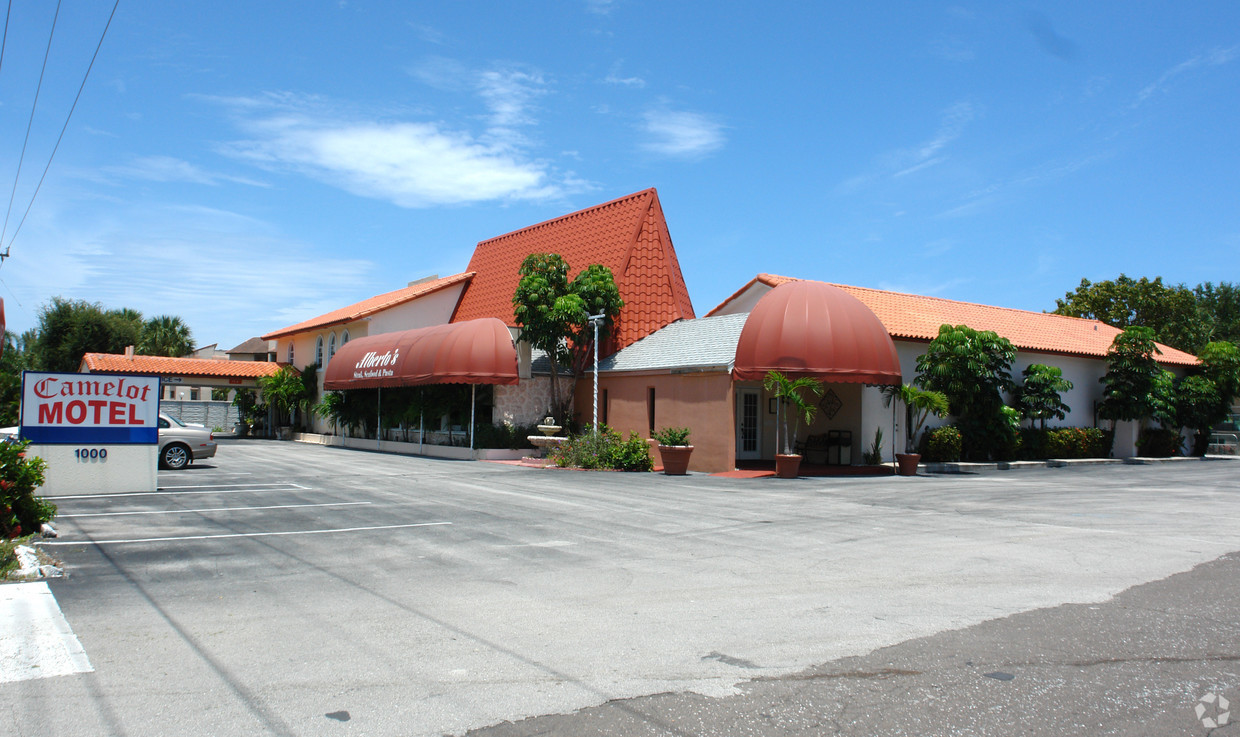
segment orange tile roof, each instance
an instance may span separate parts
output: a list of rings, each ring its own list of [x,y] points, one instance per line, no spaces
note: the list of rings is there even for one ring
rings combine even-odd
[[[559,253],[570,266],[570,279],[590,264],[601,264],[611,269],[625,305],[617,319],[609,352],[620,349],[679,319],[693,319],[695,315],[656,192],[653,188],[478,243],[467,269],[477,274],[467,287],[452,322],[495,316],[511,327],[516,324],[511,301],[519,280],[518,271],[523,260],[532,253]]]
[[[1030,311],[836,284],[840,288],[858,298],[875,313],[894,338],[930,340],[937,336],[941,324],[966,325],[977,330],[988,330],[1008,339],[1018,349],[1041,352],[1104,358],[1114,338],[1122,331],[1101,321]],[[1193,365],[1198,362],[1194,355],[1157,343],[1160,353],[1157,358],[1160,363],[1171,365]],[[756,281],[772,287],[796,278],[760,273],[755,279],[723,303],[725,304]]]
[[[255,378],[274,375],[283,364],[261,361],[237,361],[217,359],[172,358],[168,357],[137,355],[130,357],[120,354],[86,353],[83,358],[83,365],[92,372],[171,375],[180,376],[196,376],[216,378]]]
[[[453,285],[467,281],[475,275],[472,271],[416,284],[376,296],[275,331],[262,336],[262,340],[270,340],[298,333],[321,329],[330,326],[352,322],[375,313],[410,301]]]

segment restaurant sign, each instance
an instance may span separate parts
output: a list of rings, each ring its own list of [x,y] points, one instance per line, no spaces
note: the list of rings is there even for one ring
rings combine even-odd
[[[86,443],[120,445],[158,443],[158,421],[160,380],[158,376],[24,372],[21,414],[21,435],[35,444],[77,444]]]

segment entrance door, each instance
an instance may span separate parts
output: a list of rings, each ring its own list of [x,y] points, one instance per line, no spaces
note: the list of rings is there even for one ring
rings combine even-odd
[[[739,388],[736,393],[736,404],[737,416],[736,420],[737,436],[736,456],[737,460],[757,459],[761,457],[760,430],[761,426],[760,401],[761,397],[758,389]]]

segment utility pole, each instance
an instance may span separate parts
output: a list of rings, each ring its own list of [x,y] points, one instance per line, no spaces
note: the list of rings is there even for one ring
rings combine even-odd
[[[606,314],[590,315],[587,319],[594,329],[593,350],[594,354],[593,379],[593,424],[595,435],[599,432],[598,404],[598,377],[599,325],[606,318]]]

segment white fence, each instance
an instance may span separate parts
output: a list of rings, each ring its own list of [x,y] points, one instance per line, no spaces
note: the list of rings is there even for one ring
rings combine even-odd
[[[161,400],[159,410],[183,422],[200,424],[209,429],[220,428],[225,432],[232,433],[234,424],[238,421],[237,407],[227,401],[215,401]]]

